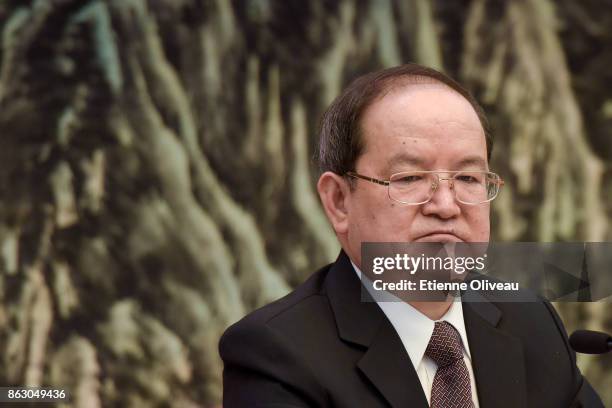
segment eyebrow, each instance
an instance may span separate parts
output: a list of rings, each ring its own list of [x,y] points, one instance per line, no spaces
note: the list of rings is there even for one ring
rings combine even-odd
[[[391,169],[395,166],[399,164],[407,164],[417,166],[422,166],[426,163],[421,157],[412,155],[404,152],[392,156],[388,162],[388,168]],[[485,159],[480,156],[475,155],[466,157],[461,160],[455,165],[455,169],[459,169],[471,166],[479,167],[483,169],[487,169],[487,163]]]
[[[409,164],[417,166],[425,164],[422,158],[402,152],[394,155],[388,162],[388,167],[391,168],[399,164]]]
[[[456,166],[458,169],[464,167],[471,166],[471,165],[483,168],[487,168],[487,163],[485,159],[480,156],[468,156],[457,163]]]

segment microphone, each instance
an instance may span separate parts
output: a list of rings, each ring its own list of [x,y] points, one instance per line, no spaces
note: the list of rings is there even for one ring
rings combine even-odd
[[[601,332],[586,330],[577,330],[569,337],[569,342],[571,346],[576,352],[588,354],[601,354],[609,352],[612,348],[612,336],[608,334]]]

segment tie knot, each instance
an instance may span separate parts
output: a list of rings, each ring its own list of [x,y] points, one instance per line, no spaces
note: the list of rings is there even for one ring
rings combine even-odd
[[[448,322],[443,321],[441,322],[435,322],[434,330],[426,350],[425,354],[429,357],[440,367],[444,367],[458,360],[463,358],[463,351],[460,336],[454,327]]]

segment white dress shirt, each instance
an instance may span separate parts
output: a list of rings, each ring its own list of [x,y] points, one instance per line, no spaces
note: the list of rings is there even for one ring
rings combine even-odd
[[[412,306],[390,294],[387,294],[398,301],[377,301],[378,305],[391,323],[399,336],[404,347],[409,356],[417,374],[429,404],[431,403],[431,394],[433,382],[437,369],[437,365],[432,359],[425,355],[425,352],[434,329],[435,321],[420,312]],[[472,366],[468,340],[464,322],[462,305],[461,301],[454,301],[447,312],[437,321],[445,321],[451,324],[459,333],[462,341],[464,360],[469,373],[473,401],[475,408],[479,408],[475,379]],[[354,269],[361,280],[362,273],[359,268],[351,261]],[[369,290],[373,290],[371,284],[364,286]],[[368,278],[364,276],[362,280],[366,281]],[[374,299],[381,297],[372,295]]]

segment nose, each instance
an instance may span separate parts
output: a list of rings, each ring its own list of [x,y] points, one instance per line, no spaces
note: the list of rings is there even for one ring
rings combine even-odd
[[[455,193],[453,190],[453,179],[442,178],[432,186],[433,192],[432,198],[422,206],[422,211],[424,215],[435,216],[442,219],[449,219],[457,216],[460,214],[461,210],[455,198]]]

